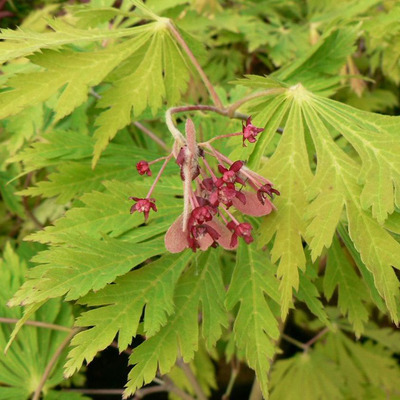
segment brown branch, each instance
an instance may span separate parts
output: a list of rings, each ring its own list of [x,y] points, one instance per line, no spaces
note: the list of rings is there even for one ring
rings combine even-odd
[[[327,327],[324,328],[324,329],[320,331],[320,332],[307,342],[304,345],[305,348],[304,351],[308,351],[311,346],[327,333],[331,330]]]
[[[32,326],[42,328],[50,329],[67,332],[71,332],[73,328],[70,328],[60,325],[45,322],[28,320],[29,321],[24,322],[24,325]],[[20,319],[14,318],[10,318],[0,317],[0,323],[14,324],[18,323]]]
[[[82,330],[81,328],[75,328],[70,332],[56,350],[46,367],[44,372],[38,385],[32,397],[32,400],[39,400],[43,388],[46,382],[58,360],[64,350],[68,345],[71,340],[78,332]]]

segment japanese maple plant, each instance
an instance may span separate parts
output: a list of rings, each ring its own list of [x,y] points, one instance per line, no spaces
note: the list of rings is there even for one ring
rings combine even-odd
[[[102,395],[139,399],[163,392],[166,398],[189,400],[223,399],[322,400],[400,399],[399,339],[400,195],[400,117],[396,116],[400,81],[400,4],[390,1],[365,0],[313,1],[134,0],[46,1],[20,20],[18,28],[1,30],[0,153],[1,283],[0,324],[0,398],[7,400],[83,400]],[[115,349],[128,370],[124,385],[92,389],[87,382],[95,357],[106,357],[106,350]],[[18,4],[2,1],[4,18],[18,18]]]

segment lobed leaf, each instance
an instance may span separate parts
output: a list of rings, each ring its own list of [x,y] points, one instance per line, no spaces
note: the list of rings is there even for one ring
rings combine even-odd
[[[240,306],[233,327],[235,342],[239,351],[243,353],[249,366],[255,371],[263,393],[266,398],[268,397],[268,380],[269,362],[272,358],[276,350],[273,341],[279,337],[278,322],[271,310],[266,296],[270,296],[278,305],[280,298],[279,294],[278,283],[274,275],[275,271],[266,253],[257,250],[252,246],[246,246],[242,244],[238,250],[236,263],[226,298],[226,305],[229,310],[233,309],[239,302]]]

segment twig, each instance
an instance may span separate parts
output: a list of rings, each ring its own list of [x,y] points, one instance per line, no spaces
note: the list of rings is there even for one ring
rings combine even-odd
[[[187,55],[198,72],[209,93],[210,94],[214,104],[219,108],[223,108],[222,102],[204,71],[196,58],[188,46],[179,32],[170,20],[168,23],[168,27],[173,35]]]
[[[73,328],[70,328],[60,325],[37,321],[36,321],[29,320],[24,323],[24,325],[36,326],[35,327],[51,329],[61,331],[67,332],[71,332]],[[0,323],[15,324],[19,322],[19,319],[15,318],[10,318],[0,317]]]
[[[139,122],[134,122],[133,124],[139,129],[147,135],[158,144],[166,151],[169,152],[170,150],[169,148],[163,140],[161,139],[154,133],[146,127]]]
[[[240,362],[237,361],[237,359],[235,363],[232,359],[231,366],[231,374],[226,390],[221,399],[222,400],[229,400],[233,387],[240,370]]]
[[[177,107],[174,107],[168,110],[173,114],[182,112],[197,111],[211,111],[230,118],[245,120],[249,117],[248,115],[238,112],[229,113],[229,108],[227,109],[209,105],[201,105],[197,104],[199,105],[193,105]]]
[[[38,385],[32,397],[32,400],[39,400],[43,388],[46,382],[58,360],[60,356],[71,340],[78,332],[82,330],[81,328],[74,328],[66,337],[56,350],[46,367],[44,372]]]
[[[199,400],[207,400],[207,396],[205,394],[193,372],[190,367],[189,364],[185,363],[181,358],[179,358],[176,363],[178,367],[180,367],[186,376],[189,382],[193,388],[195,392],[198,399]]]
[[[303,350],[307,349],[306,348],[306,345],[303,343],[283,333],[282,335],[282,339],[290,343]]]
[[[228,115],[233,115],[240,106],[247,102],[256,98],[261,97],[268,96],[274,94],[278,94],[282,93],[287,89],[285,88],[271,88],[273,89],[269,89],[254,93],[237,101],[228,107],[227,112]]]
[[[320,331],[320,332],[307,342],[304,345],[304,351],[308,351],[311,346],[316,342],[323,336],[331,330],[327,327],[324,328],[324,329]]]

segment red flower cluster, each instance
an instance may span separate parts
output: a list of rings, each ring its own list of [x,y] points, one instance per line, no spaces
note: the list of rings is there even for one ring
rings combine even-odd
[[[274,194],[279,195],[279,191],[274,188],[271,182],[245,167],[244,162],[240,160],[234,162],[219,152],[208,142],[197,145],[195,138],[194,125],[189,119],[186,126],[187,144],[183,145],[175,154],[176,162],[179,166],[181,179],[185,181],[184,188],[184,212],[171,226],[165,236],[166,249],[173,253],[181,252],[186,248],[205,250],[211,246],[215,247],[219,245],[230,250],[237,248],[239,236],[248,244],[253,241],[252,226],[249,222],[239,222],[230,210],[232,206],[241,213],[253,216],[261,216],[269,214],[274,207],[267,196],[272,198]],[[143,212],[147,221],[150,209],[157,211],[154,199],[150,198],[153,189],[172,154],[165,158],[165,162],[145,199],[130,197],[138,203],[132,205],[131,212]],[[252,144],[255,140],[255,136],[263,130],[252,125],[250,116],[243,127],[243,144],[246,139]],[[142,175],[150,171],[147,162],[141,161],[137,166],[138,172]],[[217,162],[217,173],[207,160],[206,155],[212,156]],[[253,191],[243,190],[247,184]],[[197,187],[193,190],[192,181]]]

